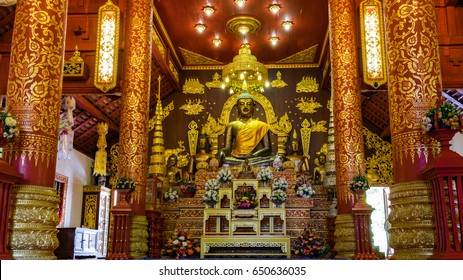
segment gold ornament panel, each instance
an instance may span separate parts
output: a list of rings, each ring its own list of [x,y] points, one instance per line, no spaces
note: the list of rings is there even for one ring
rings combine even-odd
[[[59,121],[59,117],[62,83],[64,29],[65,1],[55,1],[49,2],[39,1],[22,1],[17,4],[15,16],[15,26],[12,39],[10,69],[8,79],[7,92],[9,107],[16,117],[21,132],[20,139],[24,131],[35,133],[42,133],[50,137],[56,138]]]

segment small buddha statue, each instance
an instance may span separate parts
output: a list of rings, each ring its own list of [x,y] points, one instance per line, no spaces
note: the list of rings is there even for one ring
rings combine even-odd
[[[168,157],[167,164],[167,173],[166,178],[168,179],[169,185],[174,186],[172,185],[177,185],[181,183],[183,178],[183,173],[182,169],[178,168],[177,163],[178,165],[178,158],[176,154],[172,154]]]
[[[253,118],[254,110],[255,105],[253,95],[244,89],[237,99],[238,115],[238,119],[229,123],[226,128],[225,133],[225,147],[218,152],[217,157],[221,162],[221,164],[237,165],[241,164],[244,160],[248,159],[250,164],[259,164],[270,163],[274,160],[271,156],[270,136],[269,125],[266,123]]]
[[[238,178],[241,179],[255,179],[256,177],[253,171],[252,172],[252,167],[249,162],[249,160],[247,157],[241,165],[241,169],[238,175]]]
[[[288,155],[285,158],[285,160],[283,164],[283,170],[294,170],[299,173],[308,173],[310,168],[309,167],[309,162],[307,157],[305,156],[300,154],[299,147],[299,139],[297,133],[298,132],[294,129],[293,131],[293,135],[291,143],[289,147],[290,150]]]
[[[203,130],[199,136],[198,146],[199,152],[190,158],[188,166],[188,174],[189,174],[191,178],[195,173],[203,171],[209,171],[210,167],[209,164],[210,160],[214,157],[211,153],[208,152],[208,146],[207,137]]]
[[[315,185],[316,184],[323,184],[323,182],[325,178],[326,171],[325,169],[326,159],[326,155],[322,153],[320,153],[316,159],[314,161],[315,166],[314,169],[314,174],[313,176]]]

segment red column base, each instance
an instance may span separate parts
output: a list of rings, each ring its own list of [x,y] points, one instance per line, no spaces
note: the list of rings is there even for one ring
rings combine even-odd
[[[432,260],[463,260],[463,253],[462,251],[458,252],[451,252],[453,251],[445,252],[441,252],[435,251],[431,257],[429,258]]]

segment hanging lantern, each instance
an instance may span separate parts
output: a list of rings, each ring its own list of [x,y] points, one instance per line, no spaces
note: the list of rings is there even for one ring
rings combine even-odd
[[[105,92],[115,87],[117,83],[119,38],[120,14],[120,9],[109,0],[107,2],[107,3],[99,8],[96,52],[94,86]]]

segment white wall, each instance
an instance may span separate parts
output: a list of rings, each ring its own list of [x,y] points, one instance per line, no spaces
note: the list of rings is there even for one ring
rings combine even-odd
[[[81,226],[81,215],[82,209],[83,187],[85,185],[90,185],[92,181],[91,167],[93,163],[93,159],[75,150],[71,151],[71,159],[67,160],[57,160],[56,172],[67,177],[68,177],[68,185],[65,210],[64,223],[63,227],[76,227]]]
[[[452,140],[450,142],[451,146],[450,149],[456,152],[462,156],[463,156],[463,134],[461,133],[456,133]]]

